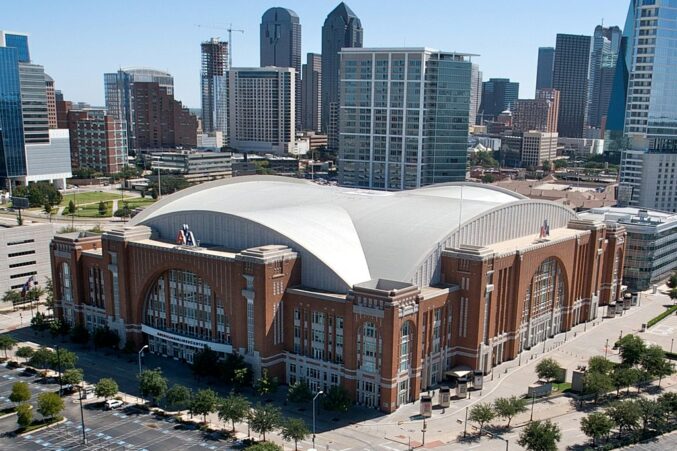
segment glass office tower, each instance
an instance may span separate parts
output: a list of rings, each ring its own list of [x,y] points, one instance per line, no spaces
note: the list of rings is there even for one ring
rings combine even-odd
[[[346,49],[341,52],[340,91],[339,181],[341,185],[386,190],[403,190],[443,182],[461,181],[465,179],[472,65],[469,55],[420,48]]]
[[[24,152],[24,146],[23,125],[21,103],[21,92],[19,72],[19,53],[17,49],[12,47],[0,46],[0,171],[0,175],[3,179],[25,175],[26,167]]]

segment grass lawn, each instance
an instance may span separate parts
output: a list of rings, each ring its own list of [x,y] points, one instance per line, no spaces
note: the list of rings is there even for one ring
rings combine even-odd
[[[66,207],[72,199],[77,206],[89,203],[97,203],[101,201],[108,201],[122,198],[119,193],[95,191],[90,192],[78,192],[73,195],[73,193],[65,194],[60,205]]]
[[[157,201],[149,197],[143,198],[136,197],[134,198],[125,198],[125,202],[128,204],[130,209],[133,209],[139,207],[146,207],[156,202]],[[123,207],[122,206],[122,202],[118,202],[119,208]]]
[[[88,218],[99,217],[110,217],[112,214],[112,210],[113,202],[109,201],[105,202],[107,209],[106,215],[99,215],[98,202],[80,207],[78,207],[74,217],[84,217]],[[64,209],[64,216],[68,216],[68,215]]]

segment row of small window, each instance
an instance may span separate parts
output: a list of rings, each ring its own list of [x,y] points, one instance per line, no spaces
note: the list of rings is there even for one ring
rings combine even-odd
[[[11,246],[23,244],[32,243],[34,242],[34,239],[26,239],[24,240],[7,242],[7,246]],[[11,257],[11,254],[10,255]]]
[[[29,262],[24,262],[12,264],[9,265],[9,268],[14,268],[19,267],[28,266],[36,264],[36,261],[27,261]]]
[[[34,250],[29,250],[27,251],[17,252],[13,253],[9,253],[8,256],[10,258],[26,255],[31,255],[36,253],[36,251]]]
[[[32,276],[37,274],[37,271],[32,271],[30,272],[15,274],[10,276],[10,279],[14,279],[28,277]]]

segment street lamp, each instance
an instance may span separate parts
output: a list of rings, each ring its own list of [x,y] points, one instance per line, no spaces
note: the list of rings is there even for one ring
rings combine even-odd
[[[55,346],[57,357],[58,364],[59,380],[60,390],[58,395],[63,396],[62,376],[61,369],[60,348],[59,346],[58,346],[59,345]]]
[[[81,389],[82,391],[82,387],[78,384],[78,390],[80,406],[81,420],[82,436],[82,444],[87,445],[86,431],[85,426],[84,420],[84,416],[82,400],[83,395]]]
[[[532,402],[531,411],[530,422],[534,421],[533,420],[534,405],[535,401],[535,394],[532,394]]]
[[[313,409],[312,414],[313,412],[312,420],[313,420],[312,424],[313,430],[312,440],[313,448],[315,449],[316,427],[316,399],[321,395],[325,393],[321,390],[316,393],[316,394],[313,398],[312,405],[313,403]]]
[[[425,435],[427,428],[426,420],[424,417],[423,422],[423,426],[421,431],[422,433],[422,445],[425,445]]]
[[[465,438],[467,434],[467,427],[468,411],[469,407],[466,407],[465,416],[464,428],[463,437]]]
[[[139,375],[142,371],[142,368],[141,359],[143,351],[150,347],[147,345],[145,345],[139,350],[138,355],[138,359],[139,371]]]

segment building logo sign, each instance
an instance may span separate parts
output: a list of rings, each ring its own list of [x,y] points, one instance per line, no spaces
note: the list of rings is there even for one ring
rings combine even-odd
[[[198,246],[194,236],[193,232],[188,228],[190,227],[185,223],[178,233],[176,239],[177,244],[187,246]]]

